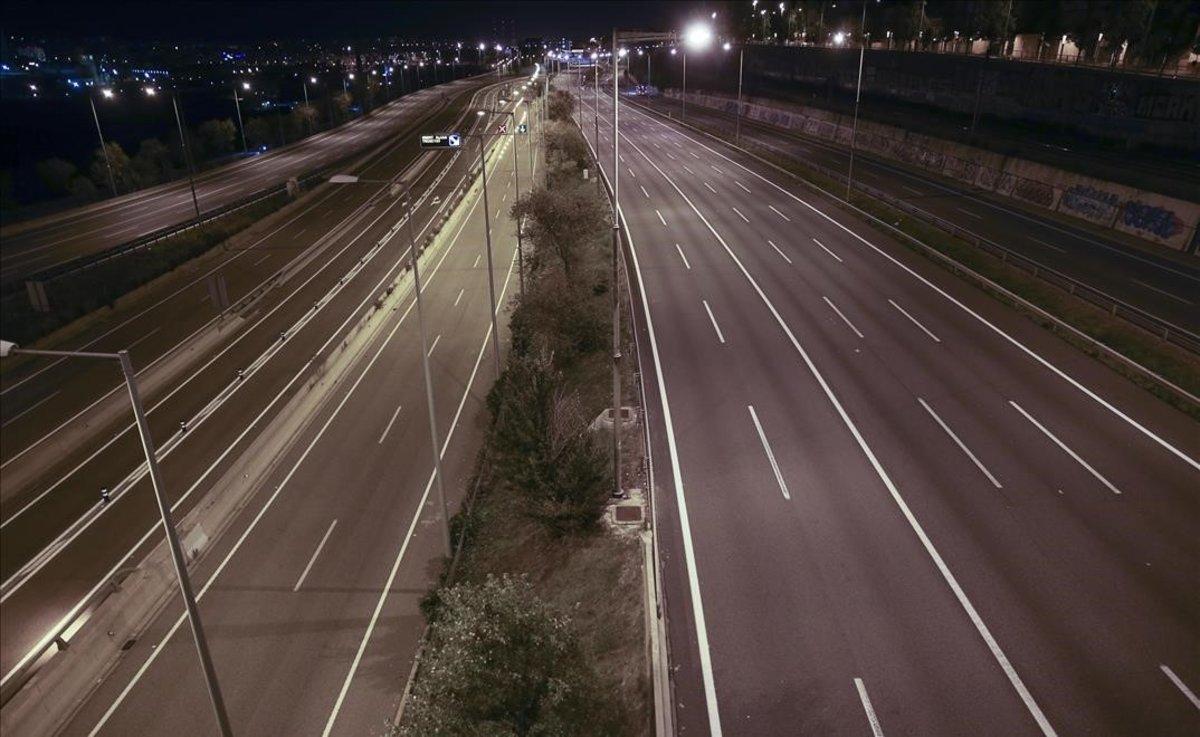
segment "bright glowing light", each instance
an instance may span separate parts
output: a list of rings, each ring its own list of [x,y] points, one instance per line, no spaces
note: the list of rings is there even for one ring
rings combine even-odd
[[[676,55],[677,53],[677,49],[673,48],[670,51],[671,55]]]
[[[723,45],[723,50],[728,51],[732,49],[731,43],[727,42],[726,41]]]
[[[845,40],[845,33],[838,31],[840,32],[835,33],[833,38],[835,45],[842,45]]]
[[[104,97],[110,99],[114,97],[114,92],[110,89],[102,89],[101,92]],[[33,88],[36,89],[36,87]]]
[[[314,75],[314,77],[310,77],[309,80],[310,83],[315,84],[317,83],[317,79]]]
[[[486,45],[485,44],[481,42],[478,46],[478,50],[480,51],[484,51],[486,49]]]
[[[597,59],[598,57],[597,53],[596,52],[592,52],[594,53],[591,53],[590,57],[593,61]]]
[[[503,47],[500,43],[495,46],[495,50],[498,52],[503,51]]]
[[[355,79],[355,77],[354,73],[350,73],[349,75],[348,73],[348,79],[353,80]]]
[[[689,27],[686,31],[684,37],[686,45],[695,51],[707,47],[712,40],[712,29],[706,24],[697,23]]]
[[[245,90],[250,90],[251,86],[249,82],[243,82],[241,87]]]
[[[156,95],[156,90],[152,87],[144,87],[144,93],[149,96],[153,96]]]
[[[642,56],[644,54],[643,49],[639,48],[637,51],[638,56]]]
[[[621,48],[618,52],[618,57],[623,58],[628,54],[628,50],[625,48]]]

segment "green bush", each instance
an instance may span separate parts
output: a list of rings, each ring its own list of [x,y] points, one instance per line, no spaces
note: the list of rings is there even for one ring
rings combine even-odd
[[[443,591],[437,618],[432,622],[418,677],[407,702],[404,724],[393,731],[398,737],[596,737],[613,733],[610,717],[596,696],[595,677],[568,617],[538,597],[524,577],[490,577],[480,585],[462,584]]]
[[[589,429],[576,397],[563,389],[560,374],[552,367],[548,354],[539,352],[533,355],[513,355],[489,396],[489,405],[495,418],[493,466],[503,485],[520,496],[526,513],[558,536],[594,530],[602,516],[611,484],[606,454]]]

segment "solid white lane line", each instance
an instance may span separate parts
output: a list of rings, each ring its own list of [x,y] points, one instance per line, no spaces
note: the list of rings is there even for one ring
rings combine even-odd
[[[1067,253],[1067,250],[1055,245],[1049,243],[1043,240],[1030,236],[1025,236],[1030,240],[1035,242],[1043,246],[1051,249],[1060,253]]]
[[[1131,279],[1131,281],[1143,287],[1186,305],[1193,305],[1194,303],[1176,295],[1151,285],[1143,281],[1136,279]]]
[[[814,237],[812,239],[814,243],[815,243],[827,253],[834,258],[839,262],[843,262],[842,258],[835,253]]]
[[[453,306],[457,307],[465,291],[465,288],[459,290],[460,291],[456,297],[455,302],[454,300]]]
[[[958,446],[997,489],[1003,488],[1001,484],[994,476],[981,462],[975,455],[953,431],[936,413],[923,398],[918,397],[918,401]]]
[[[706,300],[702,300],[703,305],[709,317],[720,343],[725,344],[725,340],[713,313],[709,305]]]
[[[665,228],[667,225],[666,221],[661,212],[657,209],[655,209],[655,211],[660,221]]]
[[[856,335],[858,338],[863,339],[863,335],[857,328],[841,311],[828,297],[823,296],[822,298]]]
[[[322,732],[322,737],[328,737],[332,730],[379,618],[412,538],[421,519],[435,479],[435,470],[431,469],[428,479],[386,581],[382,587],[381,592],[357,651]],[[490,322],[480,346],[473,368],[440,450],[439,457],[444,457],[456,429],[467,400],[471,393],[474,381],[484,356],[488,349],[492,331]],[[515,252],[497,299],[502,300],[509,284],[516,263]]]
[[[767,241],[770,246],[789,264],[793,263],[791,259],[772,241],[768,239]]]
[[[675,246],[685,266],[689,270],[691,270],[690,264],[681,248],[680,244],[676,243]]]
[[[644,196],[649,200],[650,196],[648,192],[645,188],[644,186],[638,185],[641,190]]]
[[[398,416],[402,408],[399,404],[393,413],[386,426],[378,439],[377,444],[382,444]]]
[[[1058,737],[1056,732],[957,580],[907,504],[892,480],[831,388],[777,309],[728,244],[703,214],[677,185],[671,185],[721,245],[770,312],[820,387],[891,496],[932,561],[1005,675],[1045,737]],[[707,639],[701,649],[702,669],[706,689],[709,693],[710,725],[715,701],[715,685],[712,680],[710,660],[706,664]],[[638,148],[636,144],[630,143],[647,162],[669,181],[665,173]],[[697,628],[700,633],[703,622],[698,620]]]
[[[431,343],[426,356],[431,356],[438,343],[440,340],[441,334],[439,333]]]
[[[0,427],[6,427],[21,417],[27,414],[59,393],[60,393],[61,389],[55,391],[39,400],[25,409],[15,415],[4,422]]]
[[[790,218],[783,213],[772,205],[768,207],[783,219],[788,222],[791,222]]]
[[[1167,677],[1184,695],[1199,711],[1200,709],[1200,700],[1195,693],[1191,691],[1183,681],[1165,664],[1160,664],[1160,668]]]
[[[865,685],[861,678],[855,677],[854,682],[861,702],[869,722],[873,737],[884,737],[881,726],[868,695]]]
[[[762,175],[685,133],[678,133],[688,141],[731,163],[798,203],[855,239],[969,315],[1018,350],[1030,357],[1175,457],[1200,472],[1200,461],[1194,459],[1138,421],[1118,408],[1035,351],[1012,336],[896,258],[823,211]],[[635,110],[634,114],[639,115],[669,130],[673,130],[662,121]],[[1028,221],[1032,219],[1016,212],[1005,210]],[[773,166],[776,170],[786,173],[781,167]],[[1059,228],[1051,228],[1064,233]]]
[[[718,192],[706,181],[703,183],[705,187],[715,194]]]
[[[740,181],[734,180],[734,183],[744,191],[751,194],[751,190],[741,183]]]
[[[748,223],[749,219],[736,207],[731,208],[744,222]]]
[[[293,588],[293,592],[298,592],[327,541],[337,523],[336,517],[329,526]]]
[[[141,343],[153,335],[161,330],[161,326],[158,326],[142,335],[138,338],[126,346],[126,350],[132,350],[132,348]]]
[[[905,316],[914,324],[924,332],[933,340],[939,343],[941,342],[939,338],[927,328],[918,321],[910,314],[902,308],[894,301],[892,299],[888,299],[888,301],[891,305]]]
[[[1009,404],[1019,411],[1022,415],[1059,447],[1102,483],[1106,487],[1115,494],[1121,495],[1121,491],[1051,432],[1024,409],[1018,405],[1015,401],[1009,400]]]
[[[982,216],[978,214],[964,208],[955,206],[955,209],[964,214],[976,219],[982,219]]]
[[[482,253],[478,254],[473,264],[472,269],[478,268],[479,263],[482,257]]]
[[[748,409],[759,437],[761,443],[766,454],[781,492],[785,499],[790,500],[791,497],[780,469],[755,410],[752,405],[748,405]]]

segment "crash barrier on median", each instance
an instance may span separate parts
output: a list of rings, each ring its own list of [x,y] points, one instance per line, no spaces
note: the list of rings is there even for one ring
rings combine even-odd
[[[1122,232],[1174,250],[1200,255],[1200,238],[1197,234],[1200,223],[1200,204],[1081,175],[1058,168],[916,133],[894,126],[859,119],[856,136],[851,117],[806,106],[782,107],[778,102],[746,97],[741,104],[744,119],[799,132],[849,147],[853,136],[856,148],[935,173],[1026,204],[1087,221],[1101,227]],[[686,102],[736,115],[739,106],[735,99],[704,93],[688,93]],[[677,90],[668,89],[664,95],[678,100],[681,95]]]

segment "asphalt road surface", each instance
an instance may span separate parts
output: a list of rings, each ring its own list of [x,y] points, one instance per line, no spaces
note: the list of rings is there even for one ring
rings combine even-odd
[[[444,552],[440,515],[432,485],[432,459],[420,362],[421,346],[410,296],[406,296],[336,394],[313,418],[307,430],[263,480],[253,501],[194,573],[216,666],[236,733],[260,735],[359,735],[379,733],[396,710],[424,623],[417,604],[437,574],[437,558]],[[442,244],[423,257],[424,306],[437,407],[452,506],[470,474],[480,428],[474,423],[494,374],[482,200],[478,196],[464,204],[465,217],[451,220]],[[212,715],[181,606],[171,606],[155,623],[73,720],[64,734],[208,735],[213,731]],[[510,140],[497,148],[495,169],[489,169],[496,287],[501,307],[517,285],[514,226],[506,213],[516,197]]]
[[[997,302],[738,152],[623,104],[621,114],[620,196],[639,312],[635,322],[642,345],[677,723],[681,735],[1194,735],[1200,732],[1200,593],[1196,574],[1200,560],[1200,435],[1194,422]],[[606,174],[613,175],[609,123],[602,120],[599,145]]]
[[[1048,216],[954,181],[861,153],[855,159],[855,178],[1018,253],[1195,334],[1200,334],[1200,267],[1193,256],[1155,253],[1156,246],[1135,247],[1122,237],[1106,237],[1084,227],[1072,225],[1069,218]],[[770,156],[812,163],[845,173],[848,165],[847,149],[744,119],[740,122],[742,142]],[[734,116],[690,104],[685,112],[688,123],[715,131],[731,142],[734,137]],[[680,117],[679,101],[655,97],[640,97],[632,99],[664,114]],[[592,94],[584,97],[590,119]]]
[[[241,306],[220,318],[195,312],[207,293],[201,277],[108,326],[87,346],[106,351],[128,346],[142,372],[144,397],[176,515],[181,517],[251,442],[298,391],[298,386],[337,351],[338,340],[350,336],[402,259],[403,233],[379,246],[403,210],[384,185],[329,186],[297,206],[297,212],[246,249],[222,257],[232,296]],[[5,388],[4,404],[37,388],[46,394],[32,410],[9,420],[4,432],[3,580],[0,662],[6,676],[66,616],[117,569],[140,558],[158,539],[148,484],[141,476],[139,448],[130,429],[127,403],[112,367],[75,361],[20,367],[25,375]],[[386,179],[404,170],[416,196],[414,219],[419,238],[441,217],[451,194],[474,163],[470,155],[420,152],[414,136],[367,159],[355,173],[369,179]],[[434,123],[467,125],[476,120],[468,88]],[[99,408],[115,402],[118,414],[96,420]],[[113,489],[113,503],[99,505],[99,488]],[[146,378],[157,371],[170,378],[153,383]],[[256,300],[238,302],[239,295],[262,293]],[[493,101],[497,93],[488,90],[479,102]],[[237,268],[246,261],[255,265],[244,274]],[[187,433],[180,432],[179,421],[188,421]]]
[[[0,281],[7,283],[83,255],[99,252],[196,216],[189,181],[185,179],[141,190],[95,204],[3,227],[0,255]],[[413,93],[375,109],[370,116],[360,117],[327,132],[317,134],[290,145],[200,173],[196,179],[196,193],[201,213],[213,210],[254,193],[337,162],[355,150],[372,146],[391,138],[412,121],[417,113],[431,109],[442,97],[479,84],[479,80],[464,79]]]

